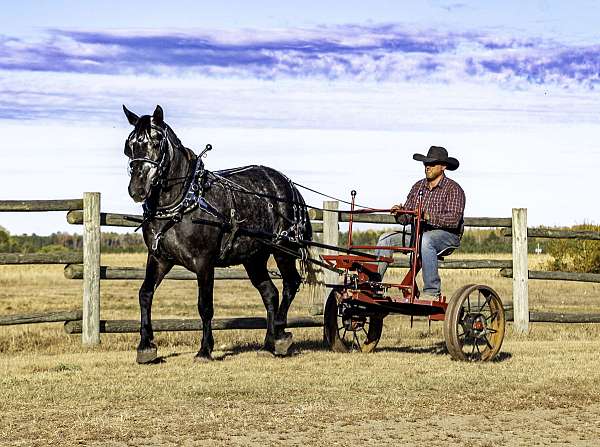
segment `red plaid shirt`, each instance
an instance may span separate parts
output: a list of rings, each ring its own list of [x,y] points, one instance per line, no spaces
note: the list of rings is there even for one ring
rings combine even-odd
[[[441,180],[433,189],[429,190],[426,179],[423,179],[414,184],[409,193],[403,208],[410,209],[416,209],[419,196],[422,191],[422,209],[424,214],[427,213],[429,218],[426,222],[430,227],[443,229],[462,234],[463,228],[463,221],[465,202],[465,195],[463,190],[458,183],[445,176]]]

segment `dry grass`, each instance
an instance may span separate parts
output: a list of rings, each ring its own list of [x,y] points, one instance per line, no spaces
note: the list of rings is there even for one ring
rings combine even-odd
[[[91,350],[82,349],[79,336],[64,335],[60,324],[0,327],[0,445],[336,445],[408,445],[417,444],[539,445],[552,444],[595,445],[600,436],[600,327],[593,325],[559,325],[533,324],[529,338],[512,335],[510,325],[499,361],[487,364],[468,364],[451,361],[444,349],[440,324],[417,321],[411,330],[407,316],[387,317],[379,349],[372,355],[338,355],[323,350],[319,329],[293,330],[298,353],[287,359],[263,359],[254,354],[264,335],[263,331],[216,331],[217,361],[205,365],[191,362],[200,342],[196,333],[159,333],[156,338],[165,363],[144,367],[134,364],[137,335],[103,335],[101,347]],[[61,266],[0,266],[0,314],[80,307],[81,282],[63,279]],[[535,310],[600,311],[600,287],[592,284],[531,281],[529,302]],[[259,296],[246,281],[220,281],[215,288],[216,316],[264,314]],[[166,281],[155,295],[154,318],[196,317],[196,286],[190,281]],[[102,318],[137,318],[137,281],[107,281],[102,283]],[[442,277],[447,295],[464,283],[485,283],[495,288],[506,302],[510,302],[511,282],[492,271],[445,270]],[[138,255],[108,255],[103,264],[142,266],[145,260]],[[305,315],[309,306],[306,291],[302,291],[293,307],[293,314]]]

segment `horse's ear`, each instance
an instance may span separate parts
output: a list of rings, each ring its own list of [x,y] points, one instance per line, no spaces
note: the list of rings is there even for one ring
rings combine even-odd
[[[163,111],[163,110],[160,105],[157,105],[155,110],[154,110],[152,118],[153,118],[154,124],[159,125],[163,123],[164,116]]]
[[[139,119],[139,117],[134,113],[128,110],[124,104],[123,106],[123,110],[130,124],[134,126],[136,125]]]

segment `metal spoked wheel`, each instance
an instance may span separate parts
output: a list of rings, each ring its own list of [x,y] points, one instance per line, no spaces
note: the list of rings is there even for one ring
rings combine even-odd
[[[505,330],[505,314],[501,300],[496,292],[488,286],[471,284],[460,288],[450,299],[446,312],[444,323],[444,335],[447,348],[452,358],[456,360],[473,361],[490,361],[498,354],[503,341]]]
[[[324,313],[324,335],[325,341],[332,351],[337,352],[351,352],[355,351],[367,353],[372,352],[375,348],[381,336],[383,328],[383,316],[375,315],[360,315],[353,310],[352,306],[348,303],[341,302],[341,295],[339,291],[333,290],[330,294],[327,300]]]

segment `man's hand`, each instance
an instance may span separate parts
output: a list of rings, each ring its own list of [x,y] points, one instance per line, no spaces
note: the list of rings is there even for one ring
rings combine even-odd
[[[429,222],[430,220],[430,213],[426,211],[423,215],[423,219],[425,222]]]
[[[395,215],[393,216],[398,217],[403,208],[403,205],[401,204],[397,204],[399,205],[394,205],[390,210],[390,214]]]

